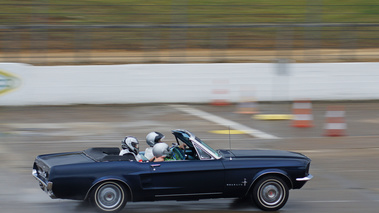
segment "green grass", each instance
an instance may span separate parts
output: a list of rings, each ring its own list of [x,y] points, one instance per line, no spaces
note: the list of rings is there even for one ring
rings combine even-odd
[[[282,0],[82,0],[78,1],[46,0],[0,0],[0,25],[23,25],[30,26],[34,24],[67,25],[92,25],[163,24],[225,24],[229,25],[270,23],[274,24],[318,22],[327,23],[379,23],[379,2],[375,0],[290,0],[286,1]],[[166,28],[140,29],[95,28],[87,30],[67,29],[63,30],[49,29],[30,29],[6,31],[0,29],[0,50],[10,47],[28,48],[32,45],[45,47],[49,49],[80,46],[82,40],[95,49],[140,49],[150,46],[157,48],[172,48],[173,43],[190,48],[211,48],[219,45],[234,48],[276,49],[278,40],[284,35],[291,43],[287,45],[297,48],[309,48],[313,35],[304,28],[286,28],[218,29],[207,28],[187,29],[177,32],[173,29]],[[319,44],[323,47],[341,47],[341,38],[347,38],[356,42],[354,46],[367,47],[379,47],[378,27],[353,29],[340,27],[316,28],[315,35],[317,39],[323,39]],[[46,47],[45,38],[49,42]]]
[[[318,0],[291,0],[287,1],[279,0],[186,0],[90,0],[72,1],[50,0],[30,1],[16,0],[2,0],[0,3],[0,24],[4,25],[21,24],[41,23],[62,24],[116,24],[149,23],[155,24],[183,22],[192,23],[275,23],[319,21],[333,23],[337,22],[360,23],[377,23],[379,20],[379,2],[372,0],[330,0],[326,1]]]

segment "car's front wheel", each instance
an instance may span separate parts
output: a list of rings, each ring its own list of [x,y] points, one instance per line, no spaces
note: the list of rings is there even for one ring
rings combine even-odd
[[[117,212],[121,210],[125,207],[127,200],[126,194],[123,186],[116,182],[112,181],[108,181],[98,185],[94,190],[91,197],[94,205],[95,205],[97,209],[103,212]]]
[[[263,210],[268,211],[275,211],[281,209],[286,203],[288,199],[289,195],[289,190],[287,185],[283,179],[279,177],[273,176],[266,176],[261,179],[254,185],[251,196],[257,207]]]

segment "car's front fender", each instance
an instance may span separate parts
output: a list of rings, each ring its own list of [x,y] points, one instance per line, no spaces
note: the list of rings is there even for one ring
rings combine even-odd
[[[258,180],[264,176],[271,175],[276,175],[283,178],[289,185],[287,186],[291,189],[293,186],[293,184],[287,172],[283,170],[279,169],[266,169],[261,171],[256,174],[255,175],[252,180],[248,190],[247,193],[249,193],[252,188],[257,181]]]

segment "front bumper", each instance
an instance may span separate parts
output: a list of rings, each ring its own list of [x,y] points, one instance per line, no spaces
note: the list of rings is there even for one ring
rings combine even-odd
[[[37,170],[33,169],[32,174],[37,181],[39,182],[40,188],[44,191],[53,199],[57,198],[56,197],[53,193],[52,188],[53,188],[53,184],[54,183],[50,182],[45,183],[45,181],[39,177]]]
[[[293,189],[299,189],[303,187],[307,182],[308,181],[312,179],[313,177],[313,176],[309,174],[308,176],[304,177],[296,178],[294,182],[293,183]]]
[[[312,179],[314,177],[310,174],[306,177],[300,178],[296,178],[296,181],[303,182],[304,181],[308,181]]]

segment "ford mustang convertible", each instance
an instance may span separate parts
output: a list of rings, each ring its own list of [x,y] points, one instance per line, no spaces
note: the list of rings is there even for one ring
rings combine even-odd
[[[36,157],[33,167],[33,175],[38,181],[41,188],[52,198],[83,200],[92,204],[100,211],[109,212],[116,212],[122,210],[127,202],[170,200],[196,200],[210,198],[248,198],[259,208],[266,211],[275,211],[283,207],[287,202],[290,189],[300,189],[312,176],[309,172],[311,160],[302,154],[293,152],[274,150],[214,150],[200,139],[190,132],[186,130],[177,129],[172,131],[177,143],[170,149],[176,160],[165,161],[161,162],[137,161],[131,161],[119,155],[119,148],[91,148],[83,151],[42,155]],[[177,147],[184,142],[188,147],[184,150]]]

